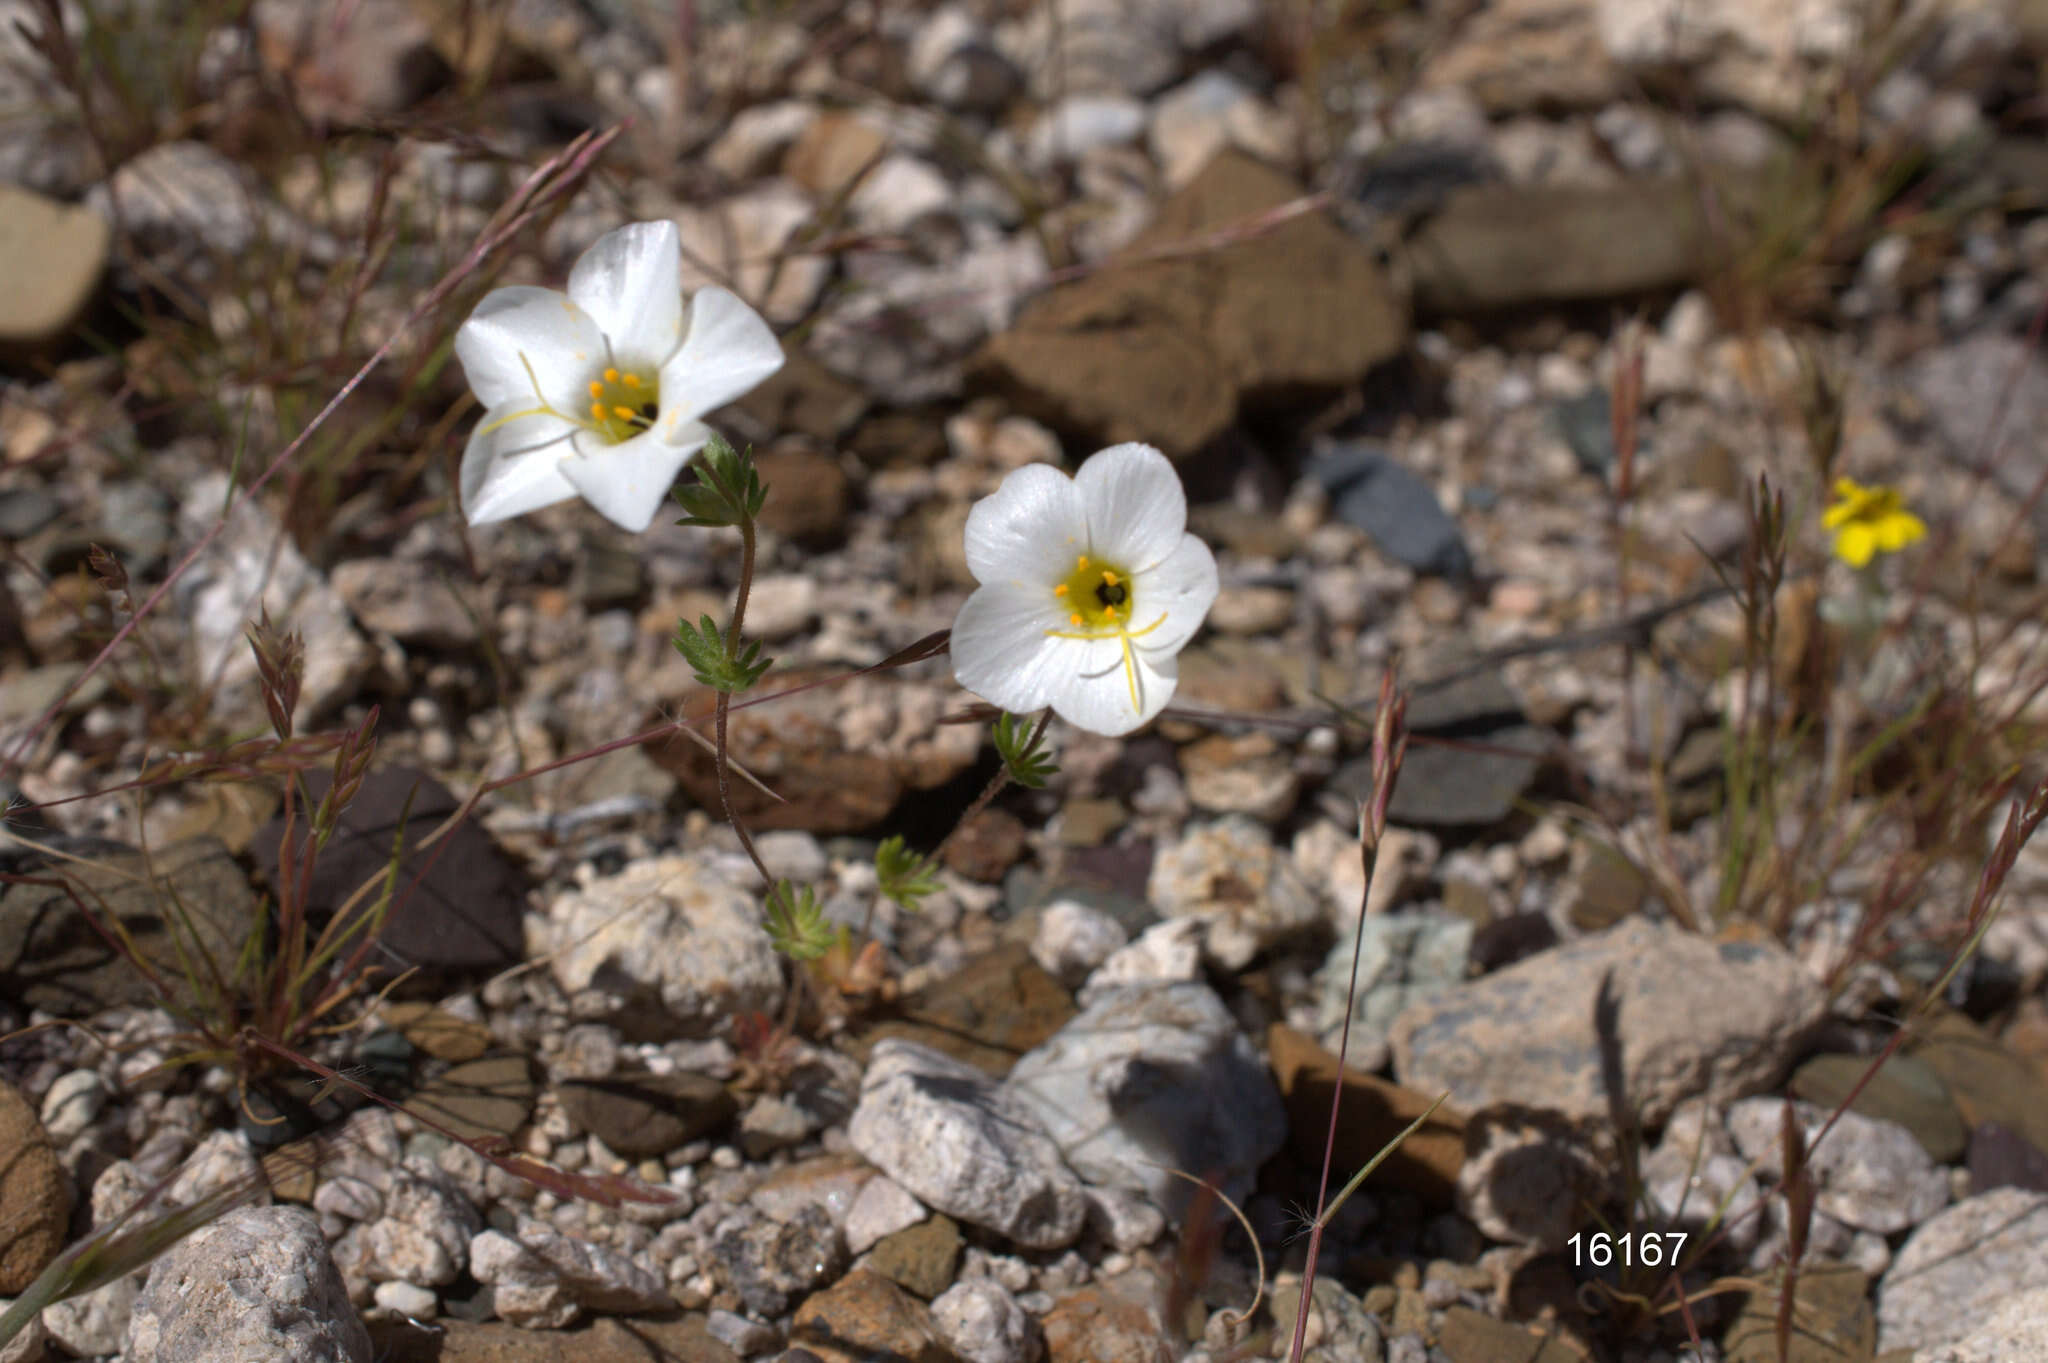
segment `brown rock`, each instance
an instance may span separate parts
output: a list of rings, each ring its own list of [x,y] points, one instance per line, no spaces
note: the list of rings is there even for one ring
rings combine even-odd
[[[123,853],[67,865],[62,876],[76,887],[80,899],[118,920],[138,954],[181,1002],[191,1002],[184,975],[193,958],[181,956],[166,906],[173,898],[183,907],[200,951],[226,971],[231,969],[245,940],[258,921],[256,900],[244,871],[216,838],[202,837],[158,848],[152,857]],[[121,1004],[154,1004],[161,1001],[148,979],[87,922],[65,888],[16,883],[0,891],[0,996],[63,1016],[80,1016]],[[181,944],[189,950],[195,940],[187,936]]]
[[[958,1363],[957,1357],[938,1338],[925,1305],[886,1278],[867,1269],[856,1269],[830,1288],[811,1297],[795,1313],[790,1343],[814,1353],[822,1363]]]
[[[881,1022],[867,1030],[848,1049],[863,1062],[876,1043],[891,1036],[917,1041],[1001,1078],[1018,1058],[1047,1039],[1076,1014],[1070,993],[1031,958],[1026,944],[1012,942],[973,959],[955,973],[927,987],[903,1005],[904,1019]]]
[[[1522,1363],[1575,1363],[1583,1356],[1561,1339],[1533,1328],[1496,1319],[1460,1304],[1447,1308],[1435,1342],[1452,1363],[1489,1363],[1510,1358]]]
[[[934,724],[938,712],[912,693],[919,684],[893,677],[855,679],[815,688],[731,713],[728,731],[731,756],[781,799],[736,776],[729,783],[733,811],[755,829],[803,829],[821,834],[861,831],[881,822],[906,790],[940,786],[970,766],[978,753],[982,735],[971,726]],[[720,800],[713,752],[684,736],[666,732],[644,745],[653,761],[674,776],[692,800],[709,811],[719,812]],[[763,696],[838,675],[824,670],[794,669],[770,674],[759,691]],[[715,695],[700,688],[684,698],[679,710],[710,738]]]
[[[1102,270],[1047,294],[1028,307],[1012,330],[992,339],[973,363],[973,377],[1007,393],[1020,408],[1099,444],[1142,439],[1179,458],[1220,434],[1234,420],[1241,402],[1349,385],[1406,344],[1407,313],[1366,249],[1321,215],[1306,215],[1246,240],[1150,260],[1300,197],[1303,190],[1286,176],[1238,152],[1224,152],[1163,206],[1153,224]]]
[[[1852,1109],[1863,1116],[1897,1123],[1909,1130],[1937,1163],[1955,1163],[1964,1153],[1968,1132],[1938,1075],[1921,1058],[1895,1053],[1865,1082],[1871,1058],[1846,1054],[1820,1054],[1800,1064],[1786,1085],[1792,1095],[1833,1111],[1855,1092]]]
[[[562,1083],[556,1091],[565,1111],[585,1129],[599,1137],[608,1148],[630,1159],[661,1155],[724,1127],[737,1112],[737,1102],[723,1084],[706,1076],[685,1072]]]
[[[870,122],[851,112],[825,113],[811,122],[785,155],[781,169],[786,176],[821,199],[831,199],[849,189],[862,173],[886,152],[887,141],[884,133]]]
[[[1939,1076],[1964,1123],[1972,1128],[1995,1122],[2011,1129],[2037,1148],[2048,1151],[2048,1084],[2034,1066],[2011,1052],[1961,1014],[1945,1013],[1933,1020],[1922,1037],[1909,1044],[1908,1054],[1926,1063]]]
[[[1462,314],[1639,294],[1673,288],[1701,277],[1717,257],[1706,226],[1697,187],[1677,179],[1636,181],[1609,187],[1479,185],[1452,191],[1439,211],[1420,224],[1406,246],[1418,312]]]
[[[1167,1334],[1156,1303],[1160,1294],[1148,1274],[1133,1272],[1087,1285],[1061,1299],[1041,1322],[1046,1346],[1046,1363],[1155,1363],[1163,1354],[1161,1345]]]
[[[1793,1287],[1795,1324],[1789,1353],[1781,1354],[1777,1348],[1776,1327],[1782,1284],[1781,1273],[1774,1271],[1757,1290],[1744,1294],[1740,1314],[1723,1340],[1724,1356],[1732,1363],[1857,1363],[1872,1358],[1877,1340],[1876,1322],[1869,1298],[1869,1279],[1860,1271],[1845,1264],[1809,1264],[1798,1274]]]
[[[737,401],[735,405],[774,434],[800,434],[825,443],[835,442],[856,424],[868,408],[868,400],[862,389],[832,372],[800,350],[786,350],[785,366]]]
[[[947,1216],[936,1213],[925,1220],[884,1237],[871,1249],[868,1266],[922,1299],[930,1301],[952,1285],[963,1242],[959,1227]]]
[[[424,1001],[386,1002],[379,1011],[378,1019],[383,1025],[400,1033],[415,1047],[432,1057],[453,1062],[474,1060],[490,1048],[492,1038],[489,1028],[481,1023],[462,1018]]]
[[[1276,1023],[1266,1034],[1269,1061],[1289,1112],[1290,1141],[1297,1158],[1319,1165],[1329,1124],[1329,1107],[1338,1072],[1337,1057],[1306,1034]],[[1343,1090],[1335,1165],[1348,1173],[1362,1167],[1427,1109],[1434,1099],[1347,1066],[1343,1071]],[[1449,1208],[1454,1204],[1458,1175],[1465,1153],[1465,1117],[1447,1107],[1439,1107],[1429,1120],[1390,1154],[1372,1178],[1411,1192],[1433,1208]]]
[[[62,1248],[70,1217],[72,1192],[70,1182],[27,1099],[11,1085],[0,1080],[0,1296],[13,1296],[27,1288]]]
[[[369,1327],[375,1355],[383,1363],[557,1363],[568,1358],[580,1363],[737,1363],[740,1357],[711,1335],[698,1314],[598,1319],[571,1330],[531,1330],[496,1321],[481,1323],[445,1318],[426,1331],[403,1321],[374,1321]]]
[[[1498,0],[1470,17],[1449,46],[1425,65],[1420,79],[1424,87],[1468,91],[1492,114],[1511,114],[1543,109],[1597,109],[1619,96],[1622,75],[1605,52],[1598,34],[1594,7],[1579,0]]]
[[[407,1102],[408,1109],[451,1130],[460,1139],[508,1137],[531,1116],[536,1091],[527,1057],[517,1054],[499,1054],[456,1065],[421,1087]]]
[[[962,823],[945,846],[945,863],[954,871],[970,879],[985,883],[996,884],[1024,853],[1027,830],[1024,824],[1012,814],[994,807],[986,807]]]
[[[82,312],[102,278],[111,242],[111,230],[105,218],[90,210],[65,204],[13,185],[0,185],[0,251],[9,262],[9,285],[0,304],[0,344],[44,342],[62,335]]]
[[[844,538],[850,480],[834,458],[799,447],[783,446],[756,455],[756,469],[768,492],[759,520],[764,527],[807,548],[827,549]]]

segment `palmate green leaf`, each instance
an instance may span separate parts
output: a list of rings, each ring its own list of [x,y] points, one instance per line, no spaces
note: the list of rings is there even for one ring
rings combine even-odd
[[[737,694],[752,688],[773,664],[774,657],[761,658],[759,641],[751,642],[736,656],[729,656],[723,634],[710,616],[704,615],[698,627],[680,619],[673,645],[692,667],[695,678],[702,684],[727,694]]]
[[[881,843],[876,852],[875,863],[880,893],[907,911],[920,911],[923,899],[939,890],[935,866],[928,856],[910,851],[901,835],[892,835]]]
[[[677,525],[720,528],[736,526],[757,517],[767,494],[754,465],[751,448],[741,453],[722,437],[715,434],[693,463],[696,482],[676,488],[674,495],[687,514]]]
[[[846,933],[846,927],[827,921],[813,889],[808,886],[796,886],[786,880],[777,883],[768,896],[765,926],[772,943],[779,952],[797,961],[815,960],[830,952]]]
[[[993,726],[993,741],[1012,779],[1021,786],[1034,789],[1042,788],[1059,769],[1044,749],[1044,733],[1021,718],[1005,712],[998,717]]]

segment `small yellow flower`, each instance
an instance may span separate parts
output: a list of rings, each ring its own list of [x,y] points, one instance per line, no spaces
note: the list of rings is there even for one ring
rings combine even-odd
[[[1883,484],[1866,488],[1847,478],[1838,478],[1833,492],[1837,500],[1824,511],[1823,527],[1834,532],[1833,553],[1854,568],[1867,566],[1875,554],[1896,552],[1926,536],[1926,526],[1920,518],[1905,508],[1898,489]]]

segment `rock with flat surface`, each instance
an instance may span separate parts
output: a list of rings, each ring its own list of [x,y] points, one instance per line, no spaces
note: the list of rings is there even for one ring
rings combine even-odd
[[[1878,1291],[1879,1351],[1940,1345],[1965,1338],[2000,1304],[2020,1294],[2048,1288],[2048,1256],[2040,1251],[2048,1241],[2048,1194],[2005,1187],[1960,1201],[1919,1227],[1903,1244],[1882,1278]]]
[[[532,946],[536,959],[546,953],[558,984],[571,994],[596,988],[619,997],[623,1006],[654,1005],[684,1025],[708,1028],[736,1014],[753,1011],[773,1013],[782,996],[781,964],[763,927],[754,899],[706,857],[669,856],[634,863],[617,875],[600,878],[556,900]]]
[[[9,287],[0,293],[0,344],[47,342],[63,334],[81,314],[104,273],[112,232],[106,220],[98,214],[53,200],[14,184],[0,183],[0,256],[9,262]]]
[[[1704,1091],[1724,1100],[1768,1088],[1783,1072],[1807,1030],[1822,1014],[1825,1002],[1798,962],[1775,945],[1712,941],[1651,920],[1632,918],[1612,930],[1568,943],[1414,1004],[1397,1019],[1391,1033],[1397,1077],[1406,1086],[1429,1092],[1449,1090],[1451,1105],[1471,1113],[1498,1104],[1515,1104],[1584,1119],[1609,1120],[1615,1103],[1649,1127],[1660,1124],[1684,1096]],[[1609,1094],[1605,1075],[1611,1068],[1623,1091]]]
[[[0,1295],[12,1296],[27,1288],[64,1246],[72,1203],[70,1182],[28,1101],[12,1085],[0,1080]]]
[[[916,1043],[887,1038],[876,1045],[864,1077],[860,1103],[851,1120],[848,1137],[856,1150],[929,1206],[1038,1250],[1059,1248],[1077,1239],[1087,1210],[1080,1182],[1068,1167],[1032,1106],[973,1066]]]
[[[1190,1186],[1167,1170],[1217,1178],[1228,1196],[1247,1193],[1258,1169],[1284,1142],[1288,1126],[1279,1096],[1254,1047],[1220,999],[1205,983],[1190,983],[1107,991],[1045,1043],[1021,1059],[1005,1081],[1005,1089],[1049,1131],[1072,1168],[1094,1185],[1142,1192],[1164,1209],[1179,1210],[1190,1197]]]
[[[1800,1101],[1794,1104],[1795,1119],[1810,1151],[1807,1166],[1817,1185],[1817,1209],[1851,1226],[1887,1235],[1921,1224],[1948,1205],[1949,1177],[1904,1126],[1851,1111],[1842,1112],[1817,1148],[1813,1143],[1832,1117],[1832,1109]],[[1760,1096],[1735,1103],[1729,1111],[1728,1129],[1743,1156],[1773,1178],[1782,1178],[1783,1160],[1781,1131],[1783,1100]]]

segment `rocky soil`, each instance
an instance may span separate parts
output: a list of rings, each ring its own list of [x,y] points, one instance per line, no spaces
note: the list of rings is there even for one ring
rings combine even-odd
[[[1165,0],[639,6],[599,0],[0,4],[0,764],[10,801],[0,873],[0,1300],[149,1193],[154,1215],[239,1188],[245,1202],[137,1272],[44,1310],[0,1358],[482,1360],[1070,1363],[1286,1357],[1325,1146],[1341,1179],[1448,1095],[1327,1226],[1305,1336],[1319,1363],[1775,1359],[1785,1294],[1797,1360],[2048,1358],[2048,851],[2021,849],[1977,950],[1946,974],[2006,811],[1993,776],[2038,781],[2048,373],[2047,7],[2037,1],[1494,0],[1387,5]],[[877,895],[878,840],[935,847],[997,767],[943,658],[857,676],[733,716],[733,753],[776,794],[735,788],[764,858],[877,949],[805,971],[770,946],[758,876],[721,818],[711,757],[669,723],[710,709],[670,640],[677,622],[730,608],[738,537],[662,524],[631,538],[575,501],[502,525],[464,526],[450,488],[473,411],[447,341],[488,285],[553,284],[603,231],[657,217],[681,227],[688,285],[729,284],[777,326],[787,367],[712,422],[756,449],[771,498],[747,627],[778,660],[767,690],[864,668],[949,625],[968,589],[964,517],[1013,468],[1143,439],[1175,459],[1224,584],[1165,719],[1124,741],[1053,729],[1060,774],[1043,790],[1008,789],[947,843],[939,890],[913,915]],[[398,844],[406,890],[374,949],[396,989],[339,1011],[313,1052],[407,1112],[287,1069],[250,1086],[225,1063],[182,1064],[181,1016],[213,1009],[193,948],[230,963],[293,883],[323,919],[386,866]],[[270,731],[245,631],[260,611],[304,637],[300,735],[377,725],[375,764],[306,879],[280,868],[282,785],[275,768],[126,783]],[[626,120],[594,171],[407,332],[398,325],[548,155]],[[1834,475],[1897,487],[1931,533],[1862,576],[1830,559],[1820,517]],[[1413,732],[1369,894],[1356,840],[1374,696],[1394,666]],[[1787,565],[1747,682],[1742,588],[1758,477],[1784,495]],[[377,346],[392,353],[257,500],[225,510]],[[434,1127],[637,1194],[611,1206],[522,1177]],[[431,852],[415,846],[481,785],[644,732],[644,740],[495,789]],[[1763,714],[1787,755],[1765,781],[1742,743]],[[194,555],[105,666],[93,656]],[[162,988],[85,920],[118,921]],[[1205,1179],[1244,1209],[1244,1229],[1180,1174]]]

